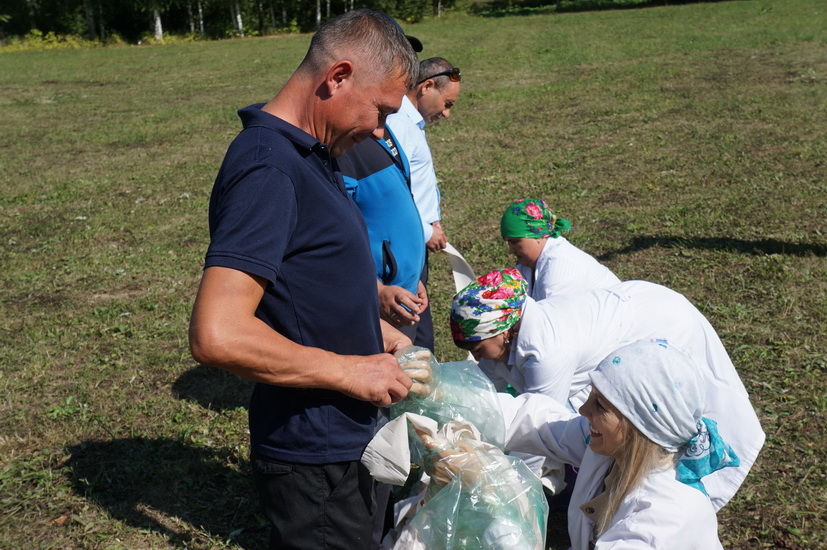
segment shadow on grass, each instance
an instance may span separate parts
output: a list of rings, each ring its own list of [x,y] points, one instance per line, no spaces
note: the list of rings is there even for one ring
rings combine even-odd
[[[175,382],[172,387],[172,392],[177,398],[196,402],[205,408],[217,411],[230,410],[242,407],[247,409],[254,384],[242,379],[227,371],[217,368],[203,365],[199,365],[182,374]]]
[[[102,507],[113,517],[135,528],[151,530],[161,534],[177,547],[209,546],[217,538],[224,541],[231,539],[244,548],[252,549],[262,547],[267,538],[267,530],[258,514],[258,504],[247,462],[243,463],[241,472],[228,465],[231,455],[220,451],[201,448],[169,439],[132,438],[101,442],[85,442],[69,448],[71,457],[67,464],[71,474],[73,488],[79,494]]]
[[[605,261],[622,254],[626,254],[654,247],[686,249],[690,248],[710,250],[720,250],[752,255],[779,254],[798,256],[827,256],[827,245],[807,243],[792,243],[773,239],[749,240],[726,238],[704,237],[687,238],[662,236],[638,236],[633,238],[632,243],[624,248],[608,252],[598,256],[598,260]]]

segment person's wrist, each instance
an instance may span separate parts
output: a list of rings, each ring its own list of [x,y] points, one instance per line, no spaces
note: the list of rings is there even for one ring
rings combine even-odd
[[[354,390],[352,376],[354,360],[353,356],[342,355],[324,350],[319,350],[324,352],[322,357],[326,364],[332,367],[328,369],[326,374],[327,380],[323,383],[322,387],[343,393],[349,395]]]

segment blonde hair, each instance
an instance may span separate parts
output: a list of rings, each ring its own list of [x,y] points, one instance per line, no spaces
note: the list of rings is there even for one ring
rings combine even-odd
[[[616,483],[607,489],[608,495],[608,502],[602,513],[595,521],[595,538],[599,537],[607,529],[621,502],[630,492],[640,485],[647,474],[653,470],[674,467],[678,457],[677,453],[672,453],[650,440],[627,419],[623,416],[622,429],[624,433],[624,442],[621,454],[616,460],[614,467],[619,469],[619,475]]]

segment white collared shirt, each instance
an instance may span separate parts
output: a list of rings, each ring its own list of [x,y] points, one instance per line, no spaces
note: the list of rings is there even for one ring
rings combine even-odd
[[[411,191],[422,221],[424,236],[426,242],[431,238],[433,231],[431,224],[440,220],[440,196],[431,153],[424,130],[425,121],[408,97],[404,95],[399,111],[387,117],[386,124],[390,128],[409,161],[411,173]]]

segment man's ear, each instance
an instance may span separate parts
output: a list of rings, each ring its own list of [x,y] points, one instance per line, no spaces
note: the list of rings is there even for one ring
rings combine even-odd
[[[435,89],[435,84],[432,79],[428,79],[419,85],[417,90],[417,94],[420,98],[425,95],[431,91]]]
[[[325,86],[329,95],[332,96],[353,78],[353,63],[348,60],[343,60],[335,63],[327,70],[325,81]]]

